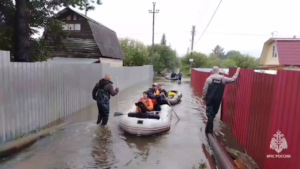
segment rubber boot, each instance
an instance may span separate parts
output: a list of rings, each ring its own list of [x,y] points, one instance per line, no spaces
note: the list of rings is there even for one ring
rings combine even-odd
[[[205,133],[208,134],[209,133],[213,133],[213,119],[208,119],[207,124],[205,129]]]

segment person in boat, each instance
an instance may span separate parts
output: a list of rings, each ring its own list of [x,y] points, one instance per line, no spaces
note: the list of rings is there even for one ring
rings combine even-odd
[[[97,124],[106,125],[108,121],[109,115],[110,106],[109,102],[110,100],[110,96],[114,96],[118,94],[119,90],[118,86],[114,91],[113,87],[113,83],[111,82],[111,78],[109,74],[106,74],[104,78],[99,81],[95,86],[92,92],[93,99],[96,101],[97,101],[98,111],[99,111],[98,114]]]
[[[218,112],[221,101],[223,96],[225,85],[226,84],[230,83],[235,82],[238,77],[240,69],[241,68],[237,68],[236,73],[231,78],[225,77],[224,76],[219,74],[220,70],[218,66],[214,66],[213,69],[212,73],[206,80],[203,90],[203,94],[202,98],[203,100],[203,104],[206,105],[206,114],[208,119],[207,124],[205,129],[205,133],[213,133],[213,122],[215,117]]]
[[[155,82],[152,86],[153,87],[148,90],[148,95],[151,100],[152,100],[153,106],[154,111],[159,111],[161,110],[160,105],[160,103],[164,102],[166,100],[163,93],[159,93],[158,86],[157,82],[156,84]]]
[[[168,92],[164,89],[162,88],[161,84],[158,84],[158,89],[160,94],[163,93],[164,93],[164,96],[168,97]]]
[[[178,74],[177,73],[178,81],[181,83],[182,74],[180,70]]]
[[[173,71],[171,75],[171,78],[175,78],[176,77],[176,73]]]
[[[160,116],[155,113],[151,112],[153,109],[153,104],[151,99],[149,99],[147,90],[144,92],[143,93],[143,97],[139,99],[139,100],[136,104],[135,102],[136,108],[136,112],[134,113],[128,113],[128,117],[144,118],[155,119],[160,119]]]
[[[143,97],[139,99],[139,102],[142,102],[145,106],[147,109],[147,111],[152,111],[153,109],[153,104],[152,100],[148,97],[148,92],[146,91],[144,92],[143,93]],[[136,110],[137,112],[141,112],[142,111],[141,108],[142,107],[136,106]]]

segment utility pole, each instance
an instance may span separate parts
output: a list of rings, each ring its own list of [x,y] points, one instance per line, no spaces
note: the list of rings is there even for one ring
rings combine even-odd
[[[192,35],[191,48],[191,52],[193,52],[194,41],[195,31],[195,26],[192,26]]]
[[[153,10],[148,10],[150,11],[148,12],[153,14],[153,23],[152,38],[152,65],[154,65],[154,29],[155,17],[155,13],[159,13],[159,10],[155,9],[156,2],[153,2]]]

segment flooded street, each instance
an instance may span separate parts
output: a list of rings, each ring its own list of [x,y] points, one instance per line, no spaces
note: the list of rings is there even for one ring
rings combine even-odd
[[[111,169],[115,168],[124,169],[151,169],[155,168],[166,169],[185,169],[200,168],[199,165],[205,163],[208,169],[210,163],[203,147],[207,147],[208,143],[204,131],[203,117],[199,112],[199,103],[190,86],[190,81],[183,79],[182,85],[162,79],[154,81],[161,84],[167,90],[177,90],[183,93],[182,102],[173,108],[181,119],[177,124],[177,118],[173,114],[171,130],[163,134],[147,137],[142,137],[127,135],[119,128],[118,124],[120,117],[112,117],[113,113],[118,109],[125,112],[131,108],[138,99],[142,96],[142,92],[146,90],[151,86],[151,82],[139,84],[123,91],[119,97],[119,104],[117,104],[117,97],[114,97],[112,101],[109,121],[108,126],[104,127],[95,125],[98,112],[95,104],[67,118],[69,123],[65,128],[50,136],[40,140],[31,146],[19,153],[0,162],[0,169],[81,169],[92,168]]]

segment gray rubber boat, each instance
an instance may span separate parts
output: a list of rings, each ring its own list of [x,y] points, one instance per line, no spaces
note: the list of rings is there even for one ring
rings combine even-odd
[[[170,104],[173,105],[177,104],[181,101],[182,95],[183,94],[175,90],[171,90],[168,92],[168,96]]]

